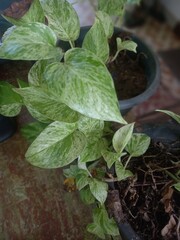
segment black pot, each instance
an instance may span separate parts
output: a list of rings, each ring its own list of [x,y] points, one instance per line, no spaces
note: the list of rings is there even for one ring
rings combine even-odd
[[[121,114],[124,115],[129,111],[135,106],[143,102],[149,98],[154,94],[156,90],[159,85],[160,79],[160,69],[159,62],[157,56],[148,45],[136,36],[131,34],[130,35],[131,39],[136,42],[138,46],[137,49],[137,53],[142,53],[147,57],[143,57],[140,61],[140,65],[144,68],[147,79],[147,86],[145,91],[139,95],[135,97],[125,100],[120,100],[119,102]],[[84,26],[86,27],[81,27],[80,34],[80,35],[77,41],[76,42],[76,46],[81,48],[83,40],[86,34],[90,28],[90,26]],[[61,41],[57,44],[59,46],[65,50],[68,50],[70,47],[69,43]],[[115,33],[122,32],[119,28],[115,28]]]
[[[0,115],[0,142],[2,142],[6,140],[14,134],[17,128],[16,122],[15,118],[7,117]]]
[[[174,152],[178,153],[179,152],[180,144],[180,124],[173,120],[169,120],[169,121],[162,123],[148,123],[144,125],[144,124],[136,129],[136,132],[143,132],[150,136],[153,141],[155,142],[159,142],[163,143],[163,145],[173,153]],[[119,229],[120,235],[121,233],[122,240],[142,240],[136,233],[126,219],[123,223],[123,219],[118,220],[118,217],[116,217],[116,222]],[[110,183],[109,186],[110,191],[109,192],[109,196],[111,195],[110,199],[112,199],[116,202],[120,202],[118,190],[115,190],[115,186],[114,183]],[[113,176],[115,172],[115,171],[113,166],[109,171]],[[123,217],[123,215],[120,216]],[[112,196],[113,193],[113,198]]]

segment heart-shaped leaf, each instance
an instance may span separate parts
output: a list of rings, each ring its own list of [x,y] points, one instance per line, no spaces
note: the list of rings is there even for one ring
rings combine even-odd
[[[77,128],[77,124],[71,123],[71,124],[60,122],[53,122],[40,134],[30,146],[26,154],[27,159],[32,165],[43,168],[55,168],[62,167],[67,165],[73,161],[79,156],[83,149],[86,143],[85,139],[83,134],[76,130]]]
[[[113,142],[113,146],[116,152],[121,154],[127,144],[131,138],[133,133],[134,125],[134,123],[130,123],[132,124],[128,124],[122,127],[114,134],[112,142]]]
[[[126,146],[126,151],[133,157],[137,157],[143,155],[147,150],[150,144],[150,137],[145,134],[138,133],[134,133],[131,138],[130,140]]]
[[[62,102],[63,102],[71,108],[80,113],[91,118],[107,121],[113,121],[122,123],[126,123],[122,117],[119,110],[117,97],[116,94],[112,78],[105,65],[94,54],[89,51],[84,49],[77,48],[68,51],[65,55],[65,63],[53,63],[47,67],[44,75],[46,83],[49,89],[55,98],[60,98]]]
[[[56,43],[57,39],[55,33],[47,26],[41,23],[30,23],[22,26],[16,27],[4,40],[0,48],[0,57],[4,59],[21,60],[32,60],[49,59],[62,55],[62,51],[58,48],[56,47]]]
[[[114,28],[112,20],[110,16],[106,13],[101,11],[97,11],[96,14],[97,20],[98,18],[101,23],[103,27],[107,38],[110,39],[112,37],[114,30]]]
[[[96,19],[94,24],[88,32],[85,37],[83,43],[83,48],[84,48],[92,52],[97,56],[104,62],[106,62],[108,60],[109,54],[109,47],[108,40],[105,33],[104,28],[102,24],[99,19]]]
[[[107,197],[107,193],[108,187],[107,183],[99,181],[100,180],[95,179],[91,179],[91,182],[89,184],[91,192],[96,199],[102,204],[104,203]]]
[[[118,180],[119,181],[123,180],[129,177],[132,177],[133,175],[133,174],[130,170],[126,170],[122,164],[121,162],[117,161],[115,163],[115,169]]]
[[[68,41],[73,41],[77,39],[79,35],[80,30],[80,26],[79,19],[75,11],[69,2],[65,0],[50,0],[52,1],[46,0],[40,0],[40,2],[47,18],[48,19],[48,23],[50,27],[57,35],[61,40]]]

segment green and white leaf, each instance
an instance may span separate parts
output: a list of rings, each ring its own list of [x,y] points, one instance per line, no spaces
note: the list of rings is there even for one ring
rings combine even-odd
[[[109,48],[108,39],[104,30],[104,26],[102,24],[99,19],[97,19],[96,17],[95,22],[86,35],[84,39],[82,47],[92,52],[98,57],[99,57],[105,64],[108,59],[109,55]]]
[[[99,236],[101,239],[105,239],[105,235],[107,234],[113,236],[117,236],[119,235],[119,231],[117,225],[114,220],[114,219],[110,218],[112,219],[109,218],[107,212],[104,207],[101,208],[97,209],[99,208],[94,209],[93,214],[93,223],[92,223],[88,225],[87,230],[92,233]]]
[[[68,106],[61,102],[54,99],[51,99],[49,93],[38,87],[28,87],[26,88],[16,89],[16,92],[20,94],[22,96],[23,100],[24,103],[33,117],[40,121],[44,120],[43,122],[55,121],[72,122],[76,122],[78,119],[78,113],[69,108]]]
[[[69,164],[73,161],[79,156],[83,149],[86,143],[83,134],[76,130],[78,125],[74,123],[53,122],[39,135],[31,145],[28,150],[26,154],[27,159],[32,165],[43,168],[56,168],[65,166]]]
[[[0,58],[6,59],[19,60],[33,60],[50,59],[55,57],[56,56],[60,56],[62,55],[62,51],[58,48],[56,47],[56,43],[57,39],[55,33],[47,26],[41,23],[30,23],[22,26],[16,27],[4,40],[0,48]]]
[[[0,114],[7,117],[12,117],[16,116],[20,113],[22,105],[18,103],[12,103],[14,104],[0,105]]]
[[[114,31],[114,27],[113,22],[110,16],[106,13],[101,11],[97,11],[96,13],[96,17],[100,22],[102,25],[103,26],[106,37],[109,39],[112,37]]]
[[[112,78],[105,65],[94,54],[89,51],[84,49],[76,48],[66,52],[64,60],[64,63],[54,63],[47,67],[44,75],[46,83],[49,89],[56,99],[58,98],[67,105],[74,110],[88,117],[101,120],[108,121],[113,121],[122,123],[126,123],[122,117],[119,110],[117,98]]]
[[[117,15],[121,15],[122,13],[123,7],[124,9],[124,5],[126,1],[127,0],[105,0],[107,1],[103,0],[98,0],[98,9],[107,13],[112,16]]]
[[[126,170],[120,161],[116,161],[115,164],[115,170],[118,180],[119,181],[123,180],[129,177],[132,177],[133,175],[133,174],[130,170]]]
[[[102,155],[107,164],[108,168],[110,169],[115,162],[120,160],[121,157],[124,156],[124,153],[121,154],[112,152],[105,150],[103,152],[102,150]]]
[[[117,38],[116,40],[117,44],[117,51],[119,52],[125,50],[132,51],[136,53],[137,51],[136,52],[137,45],[134,41],[130,40],[128,40],[122,41],[121,38]]]
[[[97,135],[99,132],[101,136],[103,134],[101,134],[104,128],[104,121],[99,120],[91,118],[81,115],[79,120],[78,123],[78,129],[86,135],[92,134],[92,132]]]
[[[126,144],[126,148],[125,148],[128,153],[133,157],[137,157],[143,155],[147,150],[150,144],[150,139],[151,141],[150,137],[145,134],[138,133],[134,133],[131,138],[127,145]]]
[[[31,68],[28,74],[28,79],[30,86],[36,86],[34,87],[38,86],[37,87],[42,85],[43,83],[43,74],[45,70],[45,69],[48,65],[49,63],[50,65],[50,60],[40,60],[35,63],[34,64]]]
[[[29,86],[28,82],[24,81],[20,79],[17,79],[17,81],[19,88],[22,88],[29,87]]]
[[[68,41],[73,41],[77,39],[79,35],[80,30],[80,26],[79,19],[77,14],[70,3],[68,1],[64,0],[50,0],[52,1],[46,0],[40,0],[43,9],[48,20],[49,27],[54,31],[61,40]]]
[[[10,22],[14,25],[15,25],[19,26],[27,23],[38,22],[44,23],[45,22],[45,18],[43,10],[39,2],[39,0],[33,0],[29,9],[20,19],[10,18],[12,17],[3,16],[6,20]]]
[[[102,135],[99,136],[97,133],[97,135],[93,132],[90,134],[88,134],[86,146],[80,156],[79,160],[81,163],[85,163],[93,161],[101,157],[101,152],[103,148],[104,150],[105,142],[102,137]]]
[[[180,125],[180,115],[173,113],[175,112],[164,110],[156,110],[156,111],[164,113],[168,115],[178,122]]]
[[[81,189],[80,193],[80,197],[82,201],[86,204],[93,204],[95,202],[95,198],[92,194],[90,190],[89,186],[84,187],[86,188]]]
[[[104,203],[107,197],[107,193],[108,187],[107,183],[99,181],[100,180],[95,179],[91,179],[91,181],[89,183],[90,188],[91,192],[96,199],[102,204]]]
[[[79,191],[80,190],[82,189],[89,184],[89,176],[87,171],[83,170],[82,169],[80,173],[76,175],[76,185]]]
[[[112,143],[114,148],[117,153],[121,154],[128,143],[132,136],[134,127],[134,123],[130,123],[132,124],[128,124],[122,127],[117,131],[116,132],[113,137]]]
[[[24,125],[21,129],[21,134],[25,137],[28,142],[32,143],[37,137],[47,126],[48,125],[40,122],[35,121],[37,122],[35,122],[29,123]]]

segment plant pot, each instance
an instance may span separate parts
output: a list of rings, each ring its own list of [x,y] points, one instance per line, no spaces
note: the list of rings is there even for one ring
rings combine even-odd
[[[14,134],[17,128],[16,122],[15,118],[6,117],[1,115],[0,116],[0,142],[2,142],[6,140]]]
[[[146,192],[146,187],[150,193],[146,195],[147,199],[147,203],[152,192],[153,186],[161,186],[154,192],[158,192],[157,193],[154,198],[151,199],[150,205],[156,203],[155,208],[153,213],[145,208],[146,204],[146,200],[143,201],[144,198],[139,194],[138,199],[141,203],[141,208],[138,209],[138,213],[144,210],[147,215],[143,215],[143,213],[139,216],[144,216],[145,221],[143,219],[142,222],[147,221],[146,226],[148,226],[148,220],[149,224],[150,224],[148,228],[152,227],[151,222],[155,219],[148,219],[149,216],[155,216],[162,223],[156,226],[157,228],[162,224],[162,231],[166,226],[172,231],[172,226],[168,225],[171,214],[173,216],[178,215],[178,209],[180,209],[179,197],[179,193],[175,188],[173,191],[172,198],[168,199],[170,193],[166,192],[174,183],[174,179],[171,180],[171,175],[167,174],[167,178],[160,178],[161,174],[161,171],[167,171],[159,169],[160,174],[154,174],[154,178],[151,187],[146,186],[142,184],[141,188],[143,189],[142,191]],[[174,154],[176,161],[178,160],[180,145],[180,124],[173,121],[169,121],[164,123],[158,124],[147,124],[140,127],[140,131],[140,132],[144,132],[150,136],[157,145],[159,142],[159,152],[155,152],[157,165],[159,161],[163,162],[163,159],[158,156],[162,153],[161,152],[168,153],[167,156],[169,158],[169,162],[171,162],[170,156]],[[116,221],[123,240],[143,239],[150,239],[146,236],[143,238],[136,233],[131,226],[127,217],[123,219],[124,214],[122,205],[122,197],[120,187],[128,183],[125,179],[121,185],[111,183],[109,192],[107,209],[110,209],[110,214],[113,215]],[[134,217],[136,217],[135,210],[134,208],[138,206],[138,204],[128,209],[129,212],[134,211]],[[137,171],[136,173],[137,175],[134,184],[139,183],[140,185],[140,179]],[[131,188],[132,194],[138,194],[141,192],[133,192],[133,190],[138,189],[138,187],[134,188],[132,184]],[[162,186],[154,184],[154,182],[162,180]],[[125,196],[123,201],[128,201],[131,197],[129,196],[127,199]],[[167,167],[168,171],[171,171],[171,167],[168,165],[163,168]],[[164,217],[160,219],[160,215],[163,210]],[[138,157],[134,161],[135,165],[133,165],[137,168],[136,161],[138,161]],[[154,169],[151,168],[148,161],[148,165],[152,171],[152,174]],[[151,239],[160,239],[155,235],[156,238],[151,237]],[[114,169],[111,169],[111,173],[114,174]],[[143,181],[148,185],[148,184],[144,178]],[[172,213],[169,209],[173,207]],[[138,222],[139,218],[135,218],[137,222]],[[130,190],[127,194],[131,195]],[[149,174],[147,169],[146,175]],[[170,239],[175,239],[175,235],[174,238],[167,238]],[[173,170],[178,170],[178,165],[177,168]],[[157,211],[158,207],[161,209]],[[167,224],[164,225],[163,221]],[[126,207],[127,209],[128,205],[127,203]],[[141,230],[140,226],[138,230]],[[175,230],[172,232],[175,234]],[[166,182],[168,183],[163,183],[163,181]],[[160,201],[159,197],[162,198]],[[145,152],[144,156],[147,154]],[[177,212],[174,211],[175,208]],[[116,215],[117,211],[119,213]],[[167,235],[166,237],[162,239],[166,239]]]
[[[159,85],[160,79],[160,68],[158,58],[157,56],[152,50],[149,46],[136,36],[130,33],[130,38],[131,36],[132,40],[136,42],[138,46],[137,49],[137,53],[143,53],[146,57],[142,59],[140,59],[140,64],[144,69],[147,80],[147,85],[146,90],[137,96],[135,97],[124,100],[120,100],[119,102],[121,114],[124,115],[128,112],[135,106],[143,102],[149,98],[154,94],[156,90]],[[86,34],[90,28],[90,26],[84,26],[86,27],[81,27],[80,34],[80,35],[77,41],[76,42],[76,46],[81,48],[83,40]],[[67,50],[71,47],[70,46],[67,42],[63,42],[61,41],[57,44],[61,47],[66,50]],[[119,28],[115,28],[115,34],[123,31],[119,29]]]

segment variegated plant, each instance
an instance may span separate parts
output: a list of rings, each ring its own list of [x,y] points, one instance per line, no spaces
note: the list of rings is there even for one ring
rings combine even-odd
[[[72,163],[70,167],[65,169],[66,183],[71,181],[79,191],[83,201],[90,204],[98,201],[98,208],[94,210],[93,216],[94,222],[87,227],[89,232],[96,234],[104,240],[106,234],[114,236],[119,234],[115,221],[109,218],[104,206],[108,192],[108,184],[105,178],[106,172],[106,164],[109,169],[115,165],[116,179],[110,175],[112,181],[124,179],[133,175],[128,169],[128,163],[132,157],[142,155],[149,146],[150,139],[146,134],[133,134],[134,123],[127,124],[120,113],[118,102],[112,78],[106,67],[106,63],[115,59],[119,51],[126,49],[136,51],[136,44],[130,41],[122,42],[120,38],[117,39],[117,54],[110,59],[108,39],[113,35],[113,23],[109,15],[120,14],[126,0],[99,0],[94,24],[87,33],[82,44],[82,48],[77,48],[75,44],[80,32],[80,26],[78,17],[72,5],[67,0],[34,0],[28,12],[20,19],[15,19],[5,16],[14,26],[7,30],[2,39],[2,44],[0,48],[0,58],[16,60],[31,60],[36,61],[30,70],[28,76],[28,83],[18,80],[18,89],[6,82],[0,82],[0,114],[7,116],[15,116],[20,113],[21,107],[25,105],[30,113],[39,122],[34,122],[22,130],[32,142],[26,154],[26,159],[35,166],[43,168],[57,168],[66,166]],[[121,128],[114,134],[109,126],[113,122],[121,124]],[[59,40],[69,43],[70,49],[65,51],[58,46]],[[127,162],[123,165],[120,158],[125,154],[129,155]]]

